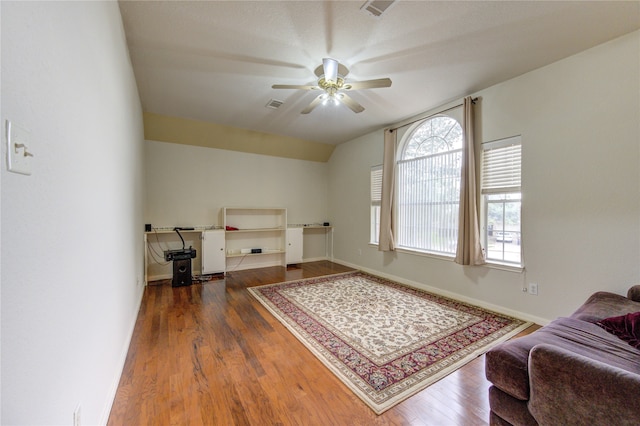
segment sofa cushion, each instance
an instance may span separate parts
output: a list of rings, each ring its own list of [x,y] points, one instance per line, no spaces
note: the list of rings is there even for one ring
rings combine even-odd
[[[528,406],[530,412],[540,425],[554,425],[615,426],[631,425],[636,426],[640,424],[640,381],[640,375],[612,366],[555,346],[542,344],[535,347],[531,351],[529,364],[531,387],[531,395]]]
[[[571,315],[571,317],[580,320],[595,323],[603,319],[615,316],[624,315],[628,313],[636,312],[640,311],[640,303],[632,300],[624,296],[608,292],[597,292],[588,298],[586,302]]]
[[[627,293],[627,298],[636,302],[640,302],[640,285],[635,285],[630,287]]]
[[[490,422],[491,426],[506,424],[510,425],[533,426],[539,425],[529,412],[527,402],[515,399],[500,390],[494,386],[489,387],[489,400],[492,412],[497,418],[493,418]]]
[[[488,380],[492,382],[495,386],[508,394],[520,400],[528,400],[530,395],[529,386],[528,364],[529,353],[533,347],[539,344],[551,344],[592,359],[635,373],[640,375],[640,350],[629,345],[595,324],[570,318],[560,318],[531,334],[502,343],[487,352],[485,360],[485,372]]]
[[[531,348],[540,343],[544,342],[545,337],[540,333],[541,329],[534,333],[504,342],[488,351],[485,356],[485,372],[486,378],[502,391],[520,400],[526,401],[529,397],[528,362],[528,358]]]
[[[601,320],[597,324],[609,332],[636,348],[640,348],[640,312],[636,312],[620,316],[612,317]]]

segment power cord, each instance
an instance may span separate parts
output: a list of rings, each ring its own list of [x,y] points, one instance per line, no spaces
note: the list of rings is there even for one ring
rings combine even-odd
[[[156,239],[156,243],[162,251],[161,253],[158,252],[152,243],[153,242],[147,241],[147,247],[150,249],[149,252],[155,263],[164,266],[171,264],[171,262],[164,261],[164,252],[170,248],[163,249],[161,241],[159,239],[158,233],[156,228],[154,228],[154,234]]]
[[[247,254],[243,255],[245,256],[240,257],[240,258],[239,262],[235,265],[233,269],[226,271],[227,274],[229,274],[236,271],[239,266],[240,266],[243,261],[247,256]]]

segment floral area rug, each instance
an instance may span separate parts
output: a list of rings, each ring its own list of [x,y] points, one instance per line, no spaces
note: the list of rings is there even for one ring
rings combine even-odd
[[[360,398],[376,412],[380,414],[484,353],[497,343],[507,339],[532,324],[358,271],[347,273],[249,288],[250,292]]]

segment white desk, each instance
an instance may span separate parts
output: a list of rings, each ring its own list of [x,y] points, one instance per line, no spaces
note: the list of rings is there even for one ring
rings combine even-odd
[[[153,238],[155,236],[164,243],[170,243],[178,242],[181,244],[182,242],[174,229],[167,227],[160,227],[144,233],[144,245],[145,249],[144,260],[144,282],[146,286],[148,283],[148,274],[150,242],[149,237]],[[179,230],[185,240],[192,239],[190,240],[196,239],[201,242],[202,239],[202,235],[204,231],[216,229],[222,229],[222,227],[216,226],[207,226],[209,227],[199,226],[201,227],[196,227],[192,230]],[[196,248],[197,252],[197,258],[201,260],[202,251],[201,246]],[[151,257],[155,258],[161,255],[155,251]],[[171,235],[172,234],[176,237],[169,239],[166,237]],[[164,259],[164,253],[162,253],[162,259]],[[187,247],[190,244],[186,244]]]
[[[329,260],[333,261],[333,226],[325,226],[318,224],[289,224],[288,228],[303,228],[303,234],[307,233],[318,232],[323,231],[325,236],[325,246],[324,257]]]
[[[155,250],[150,255],[150,244],[158,244],[158,248],[161,252],[160,243],[170,244],[182,243],[179,237],[173,228],[167,227],[160,227],[144,233],[144,245],[145,249],[144,262],[144,279],[145,285],[148,285],[150,257],[156,260],[154,264],[165,265],[159,262],[160,256],[164,262],[164,254]],[[316,224],[302,225],[304,224],[289,224],[287,228],[301,228],[303,231],[303,235],[324,232],[324,258],[333,261],[333,227]],[[214,230],[222,230],[223,226],[208,226],[206,227],[196,227],[192,230],[179,230],[185,241],[194,240],[198,240],[199,245],[193,245],[197,252],[196,263],[193,267],[202,272],[202,236],[205,231]],[[156,279],[170,278],[172,274],[167,274],[167,276],[161,275],[151,276]],[[185,246],[190,246],[187,241]],[[316,260],[314,257],[310,260]]]

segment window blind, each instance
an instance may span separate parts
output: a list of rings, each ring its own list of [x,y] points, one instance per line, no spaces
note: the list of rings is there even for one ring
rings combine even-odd
[[[443,253],[454,254],[458,236],[460,184],[461,149],[452,151],[398,162],[397,167],[397,177],[399,185],[403,190],[398,192],[397,200],[398,210],[398,229],[397,238],[399,247]]]
[[[481,191],[483,194],[511,192],[521,192],[521,147],[520,136],[483,144],[482,169],[482,187]]]
[[[371,168],[371,201],[376,204],[380,204],[381,200],[382,182],[382,167],[380,164],[379,166],[375,166]]]
[[[371,205],[370,228],[370,244],[379,244],[380,219],[382,182],[382,176],[383,172],[382,165],[371,167],[370,188],[371,186]]]

